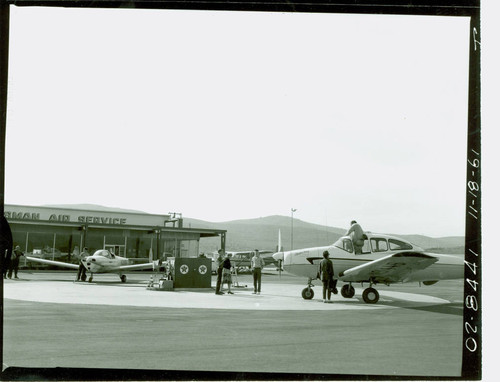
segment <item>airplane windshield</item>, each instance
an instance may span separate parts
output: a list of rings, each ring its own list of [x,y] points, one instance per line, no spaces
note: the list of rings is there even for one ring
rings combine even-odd
[[[350,239],[344,238],[340,238],[340,239],[336,241],[333,245],[334,246],[350,253],[354,252],[353,251],[353,247],[352,242]]]
[[[107,258],[111,258],[112,257],[110,253],[108,252],[110,251],[104,250],[98,250],[100,251],[96,251],[95,255],[102,256]]]

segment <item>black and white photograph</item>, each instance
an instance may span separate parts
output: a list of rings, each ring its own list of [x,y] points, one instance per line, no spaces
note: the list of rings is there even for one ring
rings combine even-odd
[[[2,9],[2,102],[2,249],[3,292],[2,379],[12,380],[236,380],[481,379],[482,335],[481,147],[479,60],[481,45],[478,1],[403,4],[257,2],[253,4],[149,1],[60,2],[12,1]]]

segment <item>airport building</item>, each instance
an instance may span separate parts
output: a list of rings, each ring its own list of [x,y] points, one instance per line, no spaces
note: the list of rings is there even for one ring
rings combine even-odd
[[[149,258],[151,253],[154,260],[170,258],[198,258],[200,239],[219,236],[221,241],[220,247],[225,248],[226,230],[189,228],[184,228],[181,214],[158,215],[134,212],[87,210],[69,208],[5,205],[4,215],[8,222],[12,233],[14,246],[19,245],[26,255],[62,261],[72,261],[72,254],[77,254],[86,246],[91,254],[98,249],[112,250],[114,254],[128,258]]]

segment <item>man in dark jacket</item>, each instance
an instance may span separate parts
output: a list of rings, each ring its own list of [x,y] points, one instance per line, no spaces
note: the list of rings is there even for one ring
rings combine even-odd
[[[216,259],[217,274],[216,289],[215,294],[220,295],[225,294],[221,291],[221,287],[223,268],[223,264],[224,260],[223,255],[223,250],[219,249],[217,258]]]
[[[334,274],[333,262],[329,258],[329,252],[324,250],[323,255],[324,259],[321,260],[320,265],[320,275],[323,285],[323,303],[331,303],[331,295],[332,291],[335,287],[333,278]],[[328,295],[328,300],[326,299]]]
[[[79,267],[77,277],[75,281],[85,281],[86,279],[86,269],[84,265],[83,266],[83,261],[90,255],[88,252],[88,248],[84,246],[82,253],[80,253],[79,258]]]
[[[12,278],[12,274],[14,270],[14,279],[18,279],[17,273],[18,275],[19,261],[21,256],[25,256],[21,250],[19,245],[17,245],[12,253],[11,258],[11,260],[8,274],[8,278]]]

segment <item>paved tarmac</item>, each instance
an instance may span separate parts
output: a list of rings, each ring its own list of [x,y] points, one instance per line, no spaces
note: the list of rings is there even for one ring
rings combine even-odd
[[[320,302],[321,286],[315,286],[316,297],[312,300],[303,300],[300,294],[305,285],[304,280],[291,275],[270,271],[264,274],[262,295],[252,295],[251,275],[240,275],[233,295],[216,296],[212,289],[163,291],[146,289],[149,273],[129,273],[127,283],[121,283],[115,275],[95,275],[93,283],[73,283],[74,274],[70,272],[46,272],[20,273],[20,280],[4,280],[4,352],[3,367],[66,368],[101,368],[206,372],[271,373],[278,378],[286,373],[306,373],[319,378],[350,375],[359,376],[427,376],[456,377],[461,373],[463,281],[444,281],[432,286],[420,287],[416,283],[377,287],[381,296],[377,305],[365,304],[361,298],[362,286],[357,286],[356,296],[350,300],[334,294],[332,305]]]

